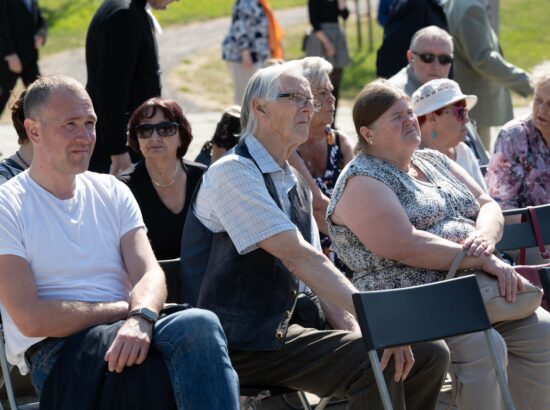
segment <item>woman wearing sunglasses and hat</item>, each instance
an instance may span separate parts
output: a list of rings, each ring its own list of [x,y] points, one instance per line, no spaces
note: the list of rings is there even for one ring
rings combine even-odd
[[[128,146],[143,155],[144,159],[136,164],[132,170],[120,176],[121,180],[127,184],[134,195],[140,207],[152,246],[158,260],[179,258],[182,230],[193,192],[206,168],[206,166],[183,159],[192,138],[191,127],[181,108],[175,101],[161,98],[151,98],[136,109],[130,118],[128,126]]]
[[[474,95],[464,95],[456,81],[445,78],[429,81],[414,92],[412,96],[413,108],[418,118],[421,130],[421,148],[428,148],[436,150],[444,154],[464,168],[483,189],[488,191],[477,160],[472,150],[463,142],[467,133],[467,124],[469,120],[468,111],[476,105],[478,98]]]

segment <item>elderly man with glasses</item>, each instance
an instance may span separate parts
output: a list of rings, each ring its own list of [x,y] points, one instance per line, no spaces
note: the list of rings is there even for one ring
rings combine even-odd
[[[245,93],[241,114],[242,130],[241,142],[234,149],[212,165],[205,174],[185,226],[182,241],[183,290],[187,300],[218,315],[227,336],[231,361],[240,378],[241,386],[283,386],[307,391],[322,396],[348,397],[350,409],[377,409],[382,407],[358,327],[351,297],[357,290],[320,250],[318,232],[312,213],[309,188],[299,173],[289,166],[287,159],[308,137],[310,120],[321,104],[313,97],[308,81],[287,63],[262,69],[251,78]],[[395,348],[386,350],[382,359],[395,408],[434,409],[449,357],[446,348],[437,342]],[[335,330],[321,330],[301,321],[304,298],[296,296],[309,286],[320,299],[326,317]],[[318,313],[315,297],[304,301]]]

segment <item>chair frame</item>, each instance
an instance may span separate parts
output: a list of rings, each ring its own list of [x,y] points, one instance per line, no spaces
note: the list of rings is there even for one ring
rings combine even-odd
[[[11,371],[13,367],[8,363],[6,354],[4,332],[3,324],[0,321],[0,364],[2,372],[2,376],[0,378],[0,387],[5,385],[6,393],[8,398],[8,402],[11,410],[15,410],[18,409],[15,394],[11,377]],[[5,410],[2,404],[0,400],[0,410]]]
[[[505,217],[520,215],[525,222],[509,224],[505,224],[502,238],[496,246],[497,250],[502,251],[514,250],[524,248],[532,248],[537,246],[536,237],[533,230],[532,223],[528,208],[520,208],[502,211]],[[550,244],[550,204],[533,207],[538,219],[543,243],[546,245]]]
[[[506,371],[496,355],[494,335],[490,332],[492,326],[488,318],[475,275],[469,275],[463,277],[419,286],[397,289],[355,293],[353,299],[364,341],[383,404],[385,410],[393,409],[379,360],[377,350],[403,345],[411,344],[464,334],[483,331],[507,409],[511,410],[515,409],[508,386]],[[399,323],[399,326],[388,326],[388,323]]]

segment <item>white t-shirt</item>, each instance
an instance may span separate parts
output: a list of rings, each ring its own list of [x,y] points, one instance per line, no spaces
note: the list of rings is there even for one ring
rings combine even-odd
[[[23,172],[0,187],[0,253],[19,256],[28,262],[33,273],[40,298],[74,300],[91,302],[128,300],[131,287],[120,249],[120,239],[126,233],[135,228],[144,226],[139,206],[127,186],[111,176],[89,172],[77,175],[74,197],[66,200],[59,199],[34,182],[27,172]],[[6,338],[6,349],[9,362],[18,366],[24,375],[28,370],[24,357],[25,350],[42,339],[25,337],[18,329],[4,307],[0,305]]]
[[[482,188],[484,192],[487,192],[487,186],[484,178],[481,172],[478,161],[473,152],[465,143],[461,142],[455,147],[456,153],[456,162],[465,169],[468,173],[478,184]]]

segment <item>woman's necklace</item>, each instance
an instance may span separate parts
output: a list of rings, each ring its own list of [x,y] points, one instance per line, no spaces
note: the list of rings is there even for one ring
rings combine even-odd
[[[173,184],[175,181],[179,170],[178,163],[176,163],[176,166],[175,171],[172,177],[169,182],[164,184],[157,181],[150,175],[150,178],[153,183],[158,187],[165,188],[163,187],[167,187]]]
[[[30,166],[22,157],[19,152],[19,151],[19,150],[15,152],[17,153],[15,153],[17,157],[23,165],[27,168],[31,167]]]

